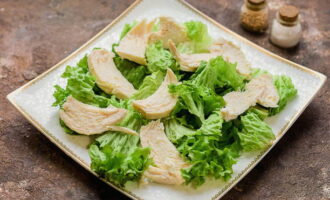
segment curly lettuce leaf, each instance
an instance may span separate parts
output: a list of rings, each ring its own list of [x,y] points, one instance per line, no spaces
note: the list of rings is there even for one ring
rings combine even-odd
[[[164,48],[161,41],[159,41],[151,44],[147,46],[146,53],[145,53],[147,61],[147,66],[150,72],[156,72],[160,70],[162,71],[166,71],[168,67],[169,69],[170,67],[173,71],[177,71],[178,67],[176,62],[170,51]]]
[[[200,86],[203,86],[212,89],[214,92],[216,88],[221,86],[222,85],[218,78],[217,71],[216,67],[207,62],[203,61],[202,61],[199,67],[195,73],[190,77],[190,80],[194,83]]]
[[[244,87],[244,77],[238,74],[236,70],[236,65],[225,61],[221,56],[217,57],[209,60],[209,62],[201,62],[200,66],[196,71],[190,78],[193,83],[197,85],[212,89],[214,91],[222,91],[227,90],[231,91],[240,89]]]
[[[102,177],[120,186],[124,186],[129,181],[138,181],[144,172],[153,161],[149,158],[150,149],[140,147],[139,142],[139,137],[131,135],[124,134],[117,132],[110,132],[98,137],[95,141],[89,148],[89,154],[91,158],[91,168]],[[142,125],[147,123],[141,114],[128,107],[129,111],[125,118],[119,123],[119,126],[126,127],[138,131]]]
[[[211,89],[205,85],[197,81],[193,81],[189,80],[190,81],[185,81],[181,84],[177,85],[169,85],[169,91],[179,96],[179,110],[177,107],[173,113],[175,113],[182,109],[186,109],[192,114],[199,118],[200,122],[204,121],[205,117],[214,111],[219,109],[224,105],[224,101],[222,97],[218,95]]]
[[[196,116],[201,120],[199,121],[204,121],[205,117],[204,110],[204,103],[201,95],[200,94],[201,92],[199,88],[195,85],[188,82],[185,82],[187,83],[176,85],[169,85],[169,91],[179,96],[179,103],[182,105],[181,108],[186,109],[192,114]]]
[[[180,123],[180,121],[176,118],[171,118],[164,121],[165,131],[168,138],[171,142],[176,144],[182,137],[192,135],[197,131]]]
[[[199,21],[189,21],[184,23],[184,25],[186,29],[188,37],[191,41],[179,45],[179,49],[182,53],[182,51],[186,52],[194,53],[207,52],[209,47],[212,43],[212,39],[208,32],[207,26],[201,22]]]
[[[204,135],[211,135],[220,136],[222,135],[221,131],[223,122],[224,122],[222,117],[220,113],[219,112],[215,112],[209,116],[203,123],[200,129],[198,130]]]
[[[125,117],[118,125],[119,126],[128,128],[134,130],[138,132],[140,131],[141,126],[146,125],[148,122],[148,120],[143,117],[142,114],[135,110],[134,109],[131,104],[128,100],[125,109],[129,110]]]
[[[123,186],[129,181],[138,181],[141,177],[146,168],[151,164],[151,160],[149,158],[150,149],[144,148],[139,147],[139,136],[126,135],[119,133],[109,133],[104,135],[103,135],[96,139],[96,142],[89,147],[89,154],[92,162],[91,165],[91,169],[107,180],[116,184],[116,185]]]
[[[252,151],[256,151],[265,149],[267,147],[272,144],[272,142],[275,138],[271,128],[263,121],[259,118],[257,114],[253,112],[248,112],[248,113],[240,118],[241,120],[242,129],[243,130],[238,133],[240,144],[243,150],[247,152]]]
[[[229,144],[225,146],[219,145],[222,135],[221,131],[223,120],[219,112],[214,112],[204,121],[201,128],[191,135],[185,135],[178,140],[177,148],[182,155],[191,163],[191,167],[182,170],[182,175],[186,182],[186,184],[191,184],[196,187],[202,185],[207,177],[211,177],[217,179],[222,178],[226,180],[230,178],[233,172],[232,165],[236,163],[235,159],[238,155],[238,152],[233,148],[234,146]]]
[[[55,107],[56,106],[61,106],[65,103],[66,99],[69,95],[69,92],[58,85],[56,85],[54,86],[55,90],[53,94],[54,98],[55,98],[55,102],[51,105]]]
[[[88,71],[87,55],[78,62],[76,67],[67,66],[63,74],[62,73],[62,78],[67,78],[67,84],[65,89],[64,89],[57,85],[55,87],[55,91],[53,95],[55,99],[53,106],[62,106],[65,101],[67,96],[72,95],[76,99],[84,103],[89,104],[100,107],[107,107],[110,103],[109,99],[106,96],[97,94],[94,92],[100,89],[96,85],[95,80]]]
[[[114,63],[115,63],[117,68],[129,82],[133,84],[134,88],[139,88],[141,84],[143,79],[147,76],[148,72],[148,71],[145,66],[138,65],[138,64],[133,62],[126,59],[123,59],[118,56],[117,56],[115,57],[114,58]]]
[[[263,120],[267,117],[269,116],[269,112],[268,109],[264,108],[263,108],[260,106],[252,106],[254,107],[250,107],[247,112],[247,113],[251,112],[256,114],[261,120]]]
[[[276,114],[283,110],[287,104],[291,99],[297,95],[297,91],[293,83],[292,82],[291,78],[287,76],[282,75],[280,76],[274,76],[274,83],[277,89],[280,99],[278,103],[278,107],[270,109],[270,114],[271,116]]]
[[[144,99],[151,95],[158,89],[162,82],[164,78],[164,73],[160,71],[157,71],[148,76],[145,77],[137,92],[133,94],[132,99]]]
[[[242,88],[244,85],[244,77],[243,77],[237,73],[236,68],[236,64],[234,64],[227,62],[220,56],[210,60],[207,67],[205,69],[207,70],[209,65],[209,68],[215,68],[216,73],[217,77],[217,82],[213,83],[215,84],[219,84],[219,86],[223,86],[227,85],[235,89],[236,90]],[[207,74],[210,75],[210,74],[211,73]]]

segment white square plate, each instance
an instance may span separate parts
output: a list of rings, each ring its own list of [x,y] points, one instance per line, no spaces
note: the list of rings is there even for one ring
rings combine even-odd
[[[33,80],[11,93],[7,97],[14,106],[35,126],[48,138],[73,159],[89,171],[96,175],[90,168],[90,159],[86,148],[90,141],[89,137],[83,136],[72,136],[64,133],[63,129],[60,127],[58,117],[58,108],[50,107],[54,100],[52,95],[54,90],[53,85],[58,84],[65,87],[65,80],[61,79],[60,76],[67,65],[73,65],[82,58],[85,54],[90,52],[94,47],[99,47],[111,50],[111,44],[118,41],[120,33],[125,23],[129,23],[135,20],[140,20],[144,18],[151,19],[162,15],[174,17],[177,21],[181,22],[191,20],[198,20],[208,25],[210,34],[214,38],[222,37],[232,42],[240,47],[253,67],[265,69],[274,74],[282,74],[290,76],[298,91],[298,96],[288,104],[284,111],[277,115],[266,120],[273,130],[276,137],[274,144],[264,151],[251,154],[244,154],[239,158],[237,164],[233,165],[234,173],[231,179],[226,182],[219,180],[213,181],[209,181],[201,187],[196,190],[186,186],[175,187],[157,184],[151,184],[146,186],[140,187],[133,183],[129,184],[124,188],[119,188],[110,183],[109,184],[134,199],[155,200],[179,200],[183,199],[196,200],[207,200],[220,198],[244,177],[270,150],[279,140],[300,115],[315,96],[324,83],[326,79],[324,75],[294,63],[275,55],[234,33],[203,14],[183,1],[179,0],[138,0],[129,7],[129,8],[98,34],[80,48],[53,67]]]

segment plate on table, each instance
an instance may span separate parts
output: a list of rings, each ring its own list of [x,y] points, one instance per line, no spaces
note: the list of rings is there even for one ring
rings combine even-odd
[[[58,122],[58,108],[51,107],[54,100],[52,95],[54,90],[53,86],[57,84],[63,86],[65,85],[65,80],[60,78],[67,65],[73,65],[79,61],[85,54],[90,52],[95,47],[101,47],[108,49],[111,44],[117,42],[121,31],[124,25],[135,20],[148,19],[153,19],[160,16],[170,16],[174,17],[176,21],[181,22],[191,20],[197,20],[205,23],[208,27],[210,35],[214,38],[221,37],[239,46],[253,67],[264,69],[275,75],[280,74],[290,76],[298,91],[298,96],[288,104],[282,112],[275,116],[265,119],[273,130],[276,138],[273,144],[269,147],[261,152],[249,153],[243,153],[236,164],[233,166],[234,172],[231,179],[225,182],[220,180],[211,181],[196,189],[186,187],[182,186],[178,187],[162,185],[154,183],[141,187],[136,184],[128,184],[123,188],[118,187],[111,183],[107,182],[110,185],[133,199],[156,200],[160,199],[164,200],[168,199],[175,200],[187,199],[194,200],[204,200],[217,199],[221,197],[243,178],[247,173],[253,169],[256,165],[270,150],[280,139],[305,109],[323,85],[326,79],[324,75],[280,57],[245,39],[221,25],[194,8],[186,2],[179,0],[138,0],[110,24],[85,44],[60,62],[33,80],[8,95],[9,101],[37,128],[51,141],[55,144],[69,156],[87,170],[96,175],[90,168],[90,159],[88,155],[87,147],[91,141],[88,137],[82,137],[65,134],[64,131]]]

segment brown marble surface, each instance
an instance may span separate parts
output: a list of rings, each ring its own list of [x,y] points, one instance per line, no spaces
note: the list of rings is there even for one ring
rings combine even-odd
[[[5,98],[7,94],[51,67],[84,43],[109,23],[130,5],[134,0],[111,1],[107,0],[0,0],[0,199],[114,199],[112,200],[128,198],[100,181],[77,164],[43,136],[17,111],[9,103]],[[330,81],[328,80],[319,94],[275,148],[233,189],[222,199],[273,199],[330,199]],[[301,1],[285,0],[269,0],[269,5],[272,13],[285,3],[291,3],[299,7],[302,13],[303,39],[297,48],[289,50],[280,49],[270,44],[268,40],[268,34],[262,35],[254,35],[246,32],[239,26],[238,16],[242,0],[211,0],[207,1],[195,0],[189,0],[190,3],[219,22],[241,35],[275,53],[288,59],[321,72],[330,77],[330,24],[330,0]]]

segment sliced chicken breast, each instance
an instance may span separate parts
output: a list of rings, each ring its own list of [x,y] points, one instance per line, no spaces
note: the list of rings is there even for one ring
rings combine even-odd
[[[220,53],[216,52],[210,53],[206,53],[188,54],[180,53],[176,48],[175,43],[171,40],[169,40],[168,45],[169,43],[169,48],[175,59],[179,62],[180,66],[180,70],[189,72],[193,72],[196,71],[202,61],[207,61],[220,55]]]
[[[251,80],[246,86],[246,90],[250,91],[254,91],[261,90],[263,91],[259,97],[258,95],[257,102],[257,103],[265,107],[275,107],[279,106],[277,104],[279,100],[279,95],[275,86],[273,82],[272,76],[268,74],[263,74]]]
[[[60,117],[69,128],[78,133],[86,135],[99,134],[109,130],[121,131],[130,134],[135,134],[130,130],[125,130],[119,128],[114,125],[122,120],[126,116],[127,110],[113,107],[103,108],[96,107],[91,105],[85,104],[77,100],[71,96],[69,96],[66,101],[63,105],[63,109],[60,110]]]
[[[120,42],[118,47],[115,48],[115,50],[120,57],[133,61],[142,65],[146,65],[147,63],[146,62],[145,53],[148,43],[149,37],[152,32],[152,28],[154,24],[154,21],[153,21],[149,23],[144,19],[138,24],[132,28]]]
[[[153,43],[157,41],[162,41],[163,43],[164,48],[168,48],[168,40],[171,40],[176,44],[187,41],[188,37],[185,28],[181,25],[176,22],[170,17],[159,17],[160,30],[151,34],[149,39],[149,43]]]
[[[145,99],[132,101],[133,107],[140,112],[148,119],[157,119],[169,116],[171,112],[175,106],[177,101],[177,96],[172,94],[168,91],[168,85],[171,84],[175,84],[179,83],[175,75],[171,69],[168,69],[165,77],[164,80],[160,86],[156,91],[155,93]]]
[[[238,73],[244,76],[248,77],[251,73],[251,69],[250,64],[247,60],[245,56],[238,46],[234,45],[232,42],[219,38],[209,49],[211,53],[217,53],[217,54],[222,56],[227,62],[236,63],[237,63],[236,69]]]
[[[144,176],[153,181],[159,183],[177,185],[183,184],[184,180],[181,175],[181,169],[190,166],[185,162],[184,162],[174,145],[170,142],[165,133],[163,124],[158,120],[151,122],[145,126],[141,127],[140,136],[141,143],[142,147],[151,147],[151,156],[153,159],[155,166],[151,166],[144,172]]]
[[[111,131],[113,131],[125,133],[130,135],[134,135],[138,136],[139,134],[134,130],[130,129],[126,127],[116,126],[108,126],[107,128]]]
[[[225,107],[220,110],[225,120],[228,121],[237,118],[241,114],[245,112],[249,107],[253,106],[257,103],[265,107],[277,107],[277,105],[279,100],[279,96],[275,86],[272,79],[272,76],[268,74],[264,74],[252,79],[246,86],[244,92],[238,92],[234,91],[227,94],[223,97],[226,103]]]
[[[90,73],[96,78],[96,82],[99,87],[107,93],[117,95],[115,96],[122,99],[130,97],[136,91],[133,86],[121,73],[117,68],[113,60],[114,55],[113,53],[103,49],[92,50],[94,51],[88,56],[88,64]]]
[[[221,109],[221,112],[225,120],[227,121],[235,119],[241,114],[245,112],[249,107],[256,105],[256,100],[259,95],[263,92],[261,91],[250,91],[238,92],[234,91],[236,92],[231,92],[227,94],[223,97],[226,103],[225,107]]]

